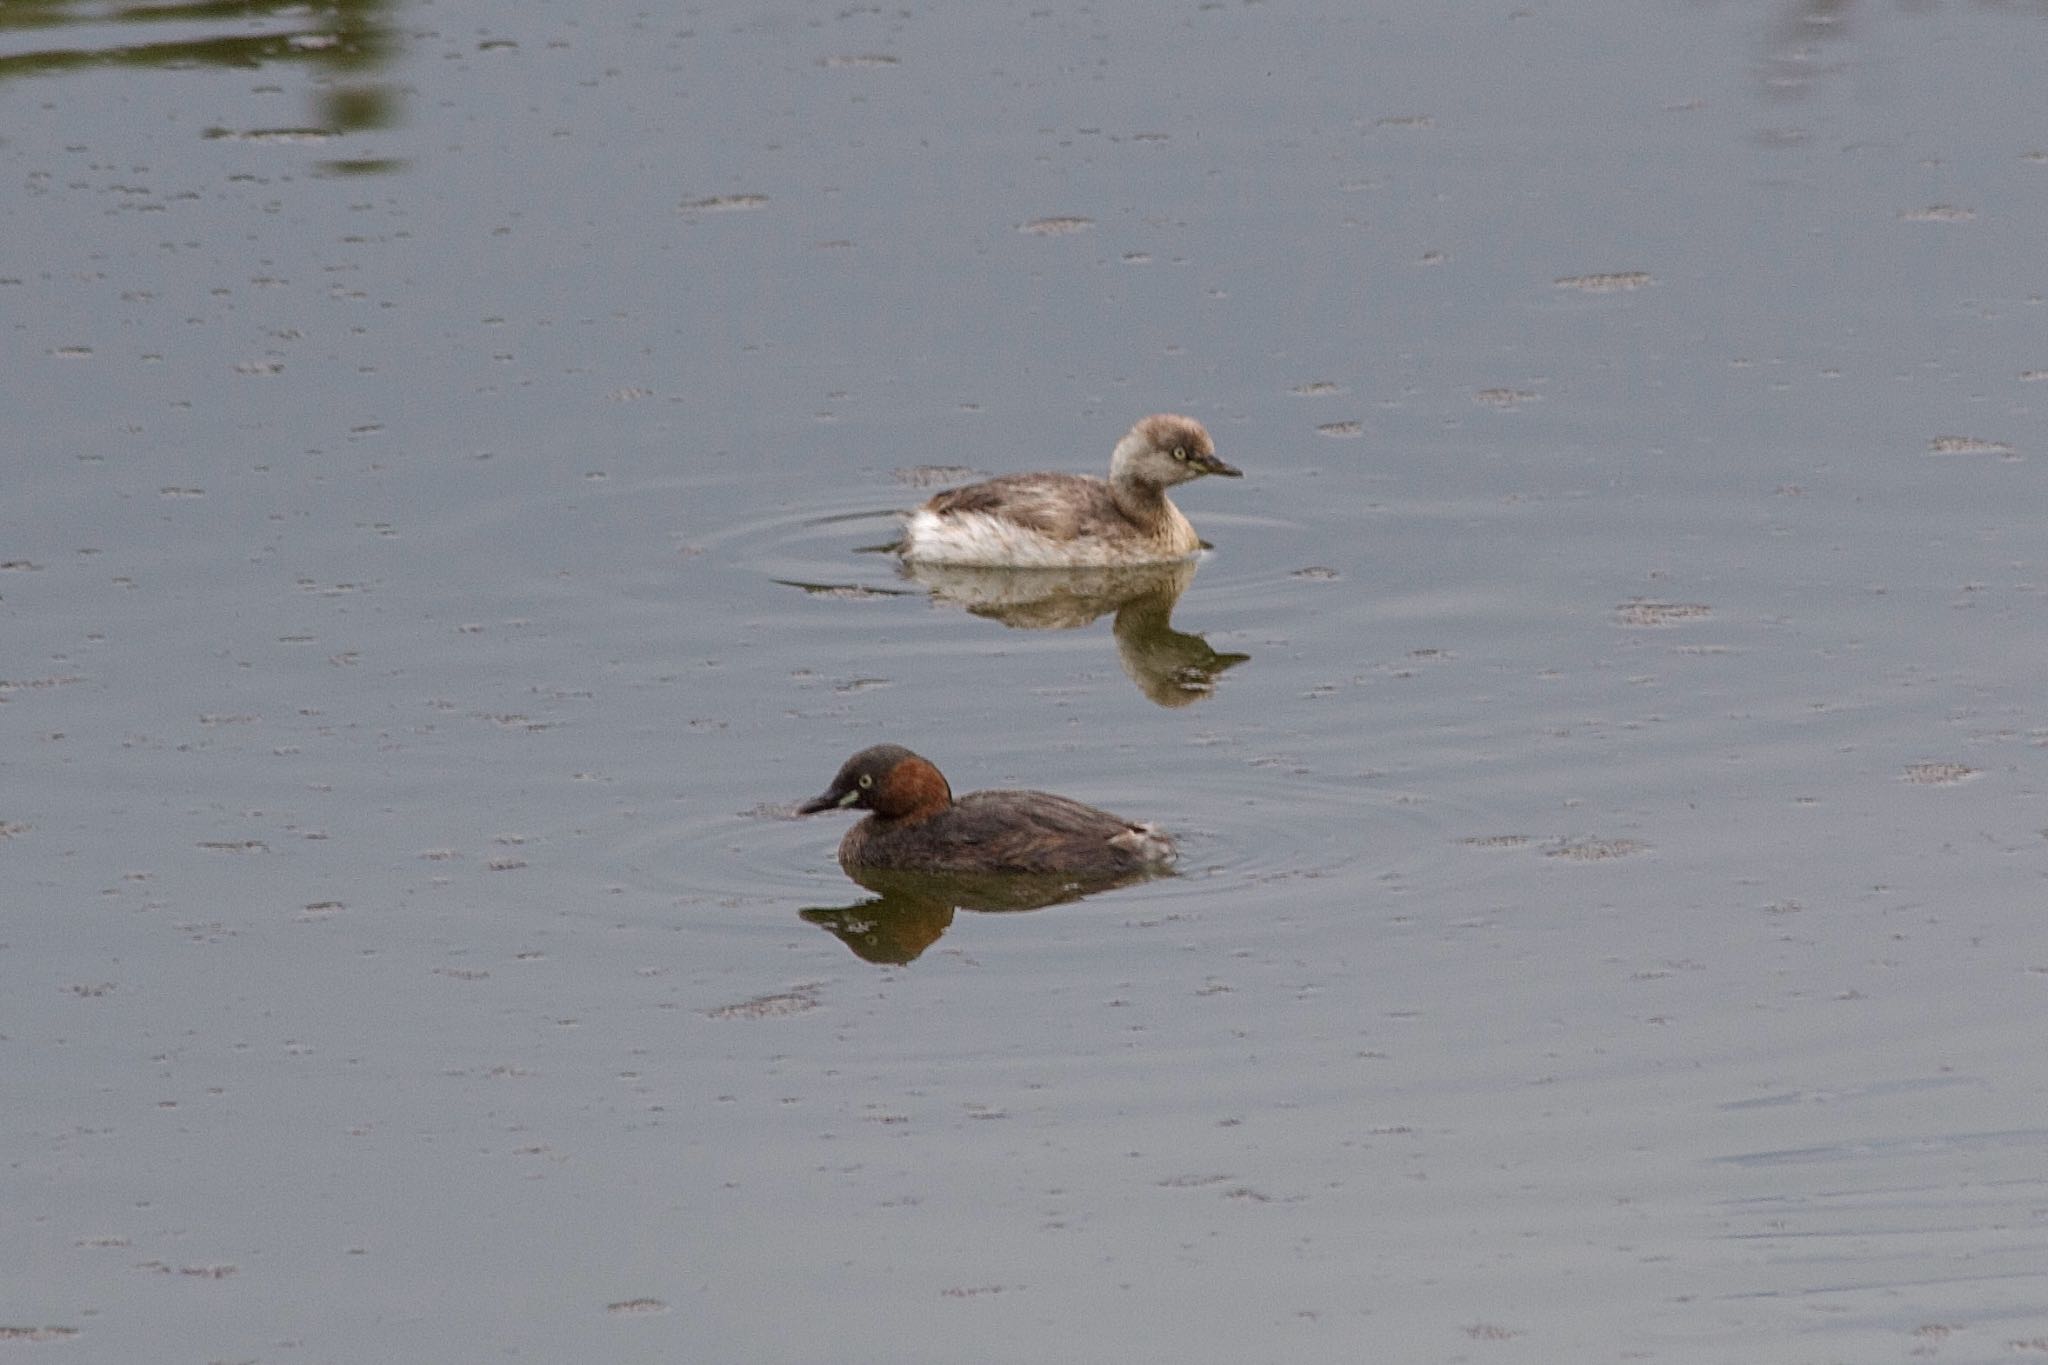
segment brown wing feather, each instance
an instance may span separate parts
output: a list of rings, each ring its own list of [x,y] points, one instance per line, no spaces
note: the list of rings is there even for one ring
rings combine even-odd
[[[958,801],[950,814],[951,833],[980,850],[977,865],[1023,871],[1080,871],[1121,869],[1137,866],[1139,859],[1109,841],[1133,828],[1129,821],[1071,799],[1040,792],[991,791],[972,794]]]
[[[1057,539],[1074,539],[1091,529],[1099,533],[1102,527],[1126,520],[1115,502],[1105,481],[1088,476],[1063,473],[1037,473],[1004,476],[940,493],[924,504],[927,510],[940,515],[975,513],[999,514],[1007,520]]]

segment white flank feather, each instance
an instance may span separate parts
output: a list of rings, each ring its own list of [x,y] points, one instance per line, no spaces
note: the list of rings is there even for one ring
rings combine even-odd
[[[902,553],[906,559],[936,564],[1030,568],[1074,568],[1109,567],[1161,562],[1194,557],[1195,549],[1177,553],[1168,536],[1129,536],[1113,539],[1085,537],[1063,541],[989,512],[939,513],[919,507],[907,519]]]

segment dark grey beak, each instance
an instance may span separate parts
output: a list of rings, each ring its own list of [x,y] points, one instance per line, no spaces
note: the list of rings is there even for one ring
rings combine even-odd
[[[1203,473],[1231,477],[1242,477],[1242,471],[1213,455],[1201,456],[1197,464]]]
[[[852,789],[844,792],[829,791],[802,803],[796,809],[797,815],[806,815],[852,805],[858,798],[858,789]]]

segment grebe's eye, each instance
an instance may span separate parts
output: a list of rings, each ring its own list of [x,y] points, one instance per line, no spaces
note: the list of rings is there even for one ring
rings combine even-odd
[[[1185,462],[1188,458],[1188,454],[1187,449],[1183,446],[1176,446],[1173,451],[1173,457],[1178,461]]]
[[[872,774],[862,774],[859,779],[859,786],[864,789],[871,788],[874,782]]]

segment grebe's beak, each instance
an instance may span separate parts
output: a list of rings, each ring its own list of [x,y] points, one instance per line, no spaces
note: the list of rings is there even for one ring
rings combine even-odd
[[[858,788],[852,788],[842,793],[827,792],[811,799],[798,806],[796,813],[800,815],[806,815],[832,809],[849,807],[855,804],[860,794]]]
[[[1196,456],[1192,463],[1201,473],[1232,477],[1242,477],[1242,471],[1211,454]]]

